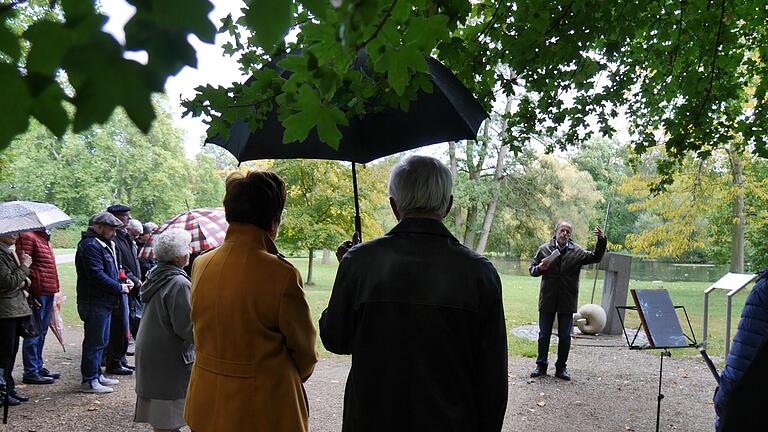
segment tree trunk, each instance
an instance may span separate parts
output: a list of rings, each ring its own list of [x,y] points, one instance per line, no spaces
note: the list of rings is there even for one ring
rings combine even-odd
[[[454,188],[454,194],[455,192],[455,188],[458,183],[458,163],[456,153],[456,141],[449,141],[449,152],[450,166]],[[454,200],[453,212],[454,210],[454,234],[457,238],[460,237],[461,229],[463,222],[462,208],[456,204]]]
[[[478,254],[483,254],[486,246],[495,214],[496,209],[500,194],[500,188],[503,177],[503,162],[509,149],[506,145],[502,144],[499,150],[494,178],[494,191],[486,212],[480,238],[477,246],[475,250]]]
[[[734,193],[732,203],[732,214],[734,222],[732,229],[731,252],[731,260],[730,271],[736,273],[743,273],[744,269],[745,226],[746,219],[744,208],[744,188],[743,161],[741,155],[733,151],[731,155],[732,181],[734,188]]]
[[[475,251],[482,255],[486,247],[500,194],[500,187],[503,176],[504,161],[507,155],[509,147],[504,142],[504,138],[506,134],[503,131],[501,143],[498,150],[494,176],[494,188],[491,200],[487,208],[479,241]],[[512,102],[512,98],[509,96],[505,110],[505,115],[511,111]],[[504,130],[506,130],[506,121],[504,125]]]
[[[324,265],[328,265],[332,263],[331,256],[331,251],[328,249],[324,248],[323,250],[322,248],[322,258],[321,263]]]
[[[467,217],[466,222],[465,231],[462,243],[467,247],[474,250],[474,245],[476,233],[474,228],[476,220],[477,214],[477,205],[472,205],[467,212]]]
[[[307,279],[305,284],[308,285],[312,285],[314,284],[313,277],[313,259],[314,249],[310,248],[309,251],[308,266]]]

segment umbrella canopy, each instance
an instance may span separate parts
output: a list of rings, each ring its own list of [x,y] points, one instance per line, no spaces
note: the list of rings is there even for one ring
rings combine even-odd
[[[480,125],[488,115],[474,96],[458,79],[454,74],[438,61],[430,57],[426,61],[433,85],[432,93],[420,92],[407,111],[388,107],[373,111],[361,117],[351,119],[348,127],[339,127],[342,135],[338,151],[333,149],[321,141],[314,127],[305,141],[282,144],[284,129],[274,108],[268,115],[261,129],[251,131],[243,121],[237,120],[230,129],[230,138],[225,140],[218,135],[206,141],[221,146],[234,155],[240,162],[259,159],[318,159],[352,161],[352,175],[355,205],[355,230],[360,234],[361,228],[355,163],[366,163],[381,157],[431,144],[462,139],[475,139]],[[273,62],[266,66],[276,69],[285,77],[289,74]],[[362,50],[357,63],[363,64],[365,54]]]
[[[284,128],[278,119],[275,109],[268,115],[261,129],[252,132],[243,121],[236,121],[231,128],[229,139],[225,140],[218,136],[206,141],[226,148],[241,162],[258,159],[322,159],[366,163],[381,157],[427,145],[454,140],[475,139],[480,125],[488,115],[469,90],[444,65],[432,58],[427,58],[427,66],[434,85],[432,93],[420,93],[407,112],[393,108],[387,108],[350,120],[349,126],[340,126],[342,138],[337,152],[319,139],[316,129],[312,130],[305,141],[282,144]]]
[[[191,244],[192,252],[202,252],[219,246],[224,240],[228,226],[225,216],[224,209],[220,208],[202,208],[190,210],[175,216],[153,231],[146,243],[139,253],[139,258],[154,259],[153,241],[160,234],[165,231],[172,228],[181,229],[190,233],[192,237]]]
[[[44,231],[60,225],[71,223],[72,219],[65,213],[53,204],[25,201],[12,201],[0,204],[0,235],[10,235],[26,231]]]

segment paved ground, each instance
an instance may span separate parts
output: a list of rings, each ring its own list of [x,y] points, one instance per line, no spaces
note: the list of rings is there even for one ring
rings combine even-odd
[[[658,356],[626,350],[620,340],[610,341],[579,338],[575,340],[569,367],[575,379],[569,383],[550,377],[533,380],[527,377],[534,363],[528,358],[509,357],[509,400],[503,430],[516,432],[599,431],[649,431],[655,428],[656,398],[658,386]],[[0,430],[19,431],[115,431],[151,430],[148,426],[131,423],[135,398],[133,378],[122,379],[114,394],[106,395],[86,395],[78,393],[80,350],[82,327],[69,325],[65,333],[67,348],[66,354],[56,342],[46,345],[46,362],[49,369],[63,372],[63,378],[55,384],[42,386],[18,385],[19,390],[32,397],[32,401],[11,409],[9,425]],[[661,430],[690,431],[712,430],[713,414],[711,395],[714,389],[714,381],[705,366],[696,359],[665,358]],[[306,386],[311,408],[311,430],[320,432],[340,431],[344,385],[350,362],[345,356],[322,359]],[[20,378],[20,358],[14,375]]]
[[[75,254],[63,254],[61,255],[55,255],[56,263],[57,264],[73,262],[75,259]]]

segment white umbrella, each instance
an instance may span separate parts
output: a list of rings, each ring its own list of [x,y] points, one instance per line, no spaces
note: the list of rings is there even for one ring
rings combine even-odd
[[[53,204],[25,201],[12,201],[0,204],[0,235],[9,235],[27,231],[38,231],[47,230],[57,226],[73,222],[69,216]]]

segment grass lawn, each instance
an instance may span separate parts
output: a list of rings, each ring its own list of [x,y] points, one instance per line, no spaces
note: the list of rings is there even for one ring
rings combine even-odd
[[[538,287],[540,279],[525,276],[501,274],[503,288],[504,306],[508,329],[509,354],[530,357],[536,357],[536,342],[511,335],[509,329],[522,325],[537,322]],[[685,306],[690,317],[694,332],[698,341],[702,341],[703,292],[710,284],[706,282],[663,282],[631,281],[630,288],[646,289],[663,287],[669,291],[674,304]],[[305,287],[305,292],[313,317],[317,322],[328,301],[337,267],[335,263],[323,265],[318,257],[315,261],[314,272],[314,283]],[[708,351],[712,356],[722,357],[724,349],[725,319],[725,295],[719,296],[713,293],[710,300],[710,313]],[[64,322],[71,325],[80,323],[76,308],[75,277],[74,262],[58,265],[62,290],[67,297],[67,301],[63,306],[63,316]],[[589,303],[594,277],[594,271],[582,271],[579,305]],[[734,298],[733,306],[732,337],[735,332],[747,293],[746,289]],[[292,263],[297,266],[306,279],[307,258],[288,258]],[[602,278],[600,277],[595,295],[595,302],[600,303]],[[324,349],[318,339],[318,350],[322,356],[332,355]],[[628,312],[628,325],[637,324],[637,320],[630,317]],[[699,355],[695,350],[685,350],[687,355]],[[685,328],[687,324],[681,315],[681,323]]]

